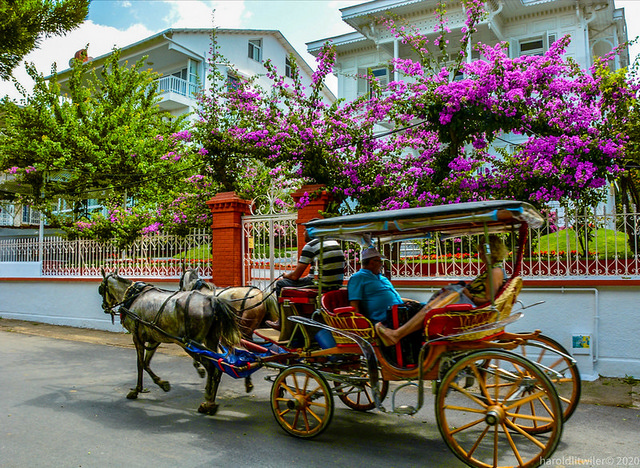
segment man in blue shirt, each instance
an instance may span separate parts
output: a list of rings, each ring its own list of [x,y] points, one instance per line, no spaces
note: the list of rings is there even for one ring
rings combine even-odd
[[[384,257],[374,248],[367,248],[362,251],[361,258],[361,269],[350,277],[347,288],[350,304],[358,312],[370,319],[374,324],[386,320],[388,307],[397,304],[403,304],[403,300],[388,279],[380,273],[382,269]]]

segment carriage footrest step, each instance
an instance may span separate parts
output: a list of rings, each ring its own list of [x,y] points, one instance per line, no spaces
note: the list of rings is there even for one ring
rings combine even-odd
[[[395,407],[393,412],[397,414],[412,415],[416,413],[417,411],[418,410],[414,407],[409,405],[400,405],[402,406]]]
[[[279,339],[280,335],[280,331],[270,328],[262,328],[254,330],[254,335],[261,339],[280,345],[278,346],[283,346],[287,345],[287,341],[280,342]]]

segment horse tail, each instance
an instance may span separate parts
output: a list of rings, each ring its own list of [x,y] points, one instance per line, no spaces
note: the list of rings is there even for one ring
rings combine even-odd
[[[269,293],[265,299],[266,310],[266,314],[269,316],[269,320],[274,321],[279,320],[280,313],[278,303],[275,296],[275,293]]]
[[[219,332],[220,336],[220,343],[227,348],[231,348],[239,344],[241,340],[241,334],[236,315],[234,310],[231,306],[228,301],[212,295],[213,296],[208,296],[215,315],[215,321],[219,324],[220,328]]]

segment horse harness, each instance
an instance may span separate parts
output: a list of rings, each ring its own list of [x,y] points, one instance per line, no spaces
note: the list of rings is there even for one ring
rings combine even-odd
[[[114,310],[117,306],[120,317],[121,324],[123,324],[126,316],[130,317],[134,322],[134,331],[137,335],[139,323],[147,326],[175,340],[185,342],[189,341],[188,335],[182,338],[171,335],[157,325],[158,320],[164,311],[169,300],[182,291],[176,291],[168,297],[165,300],[156,314],[152,322],[145,321],[129,309],[135,300],[145,293],[151,290],[159,290],[158,288],[143,282],[133,282],[125,291],[122,301],[111,306],[107,306],[107,297],[110,293],[104,283],[100,285],[99,291],[103,296],[103,310],[111,315],[113,324],[116,312]],[[189,316],[188,311],[192,294],[188,294],[184,310],[185,330],[188,334],[189,324]]]

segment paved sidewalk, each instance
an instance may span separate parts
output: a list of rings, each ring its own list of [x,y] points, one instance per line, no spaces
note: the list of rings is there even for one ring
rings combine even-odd
[[[9,332],[48,337],[58,339],[133,349],[131,336],[127,333],[78,328],[45,324],[34,322],[0,318],[0,332]],[[609,378],[601,378],[593,382],[582,382],[582,388],[581,403],[611,406],[630,407],[640,409],[640,384],[629,379]],[[173,345],[161,345],[157,352],[177,356],[186,356],[183,350]]]

